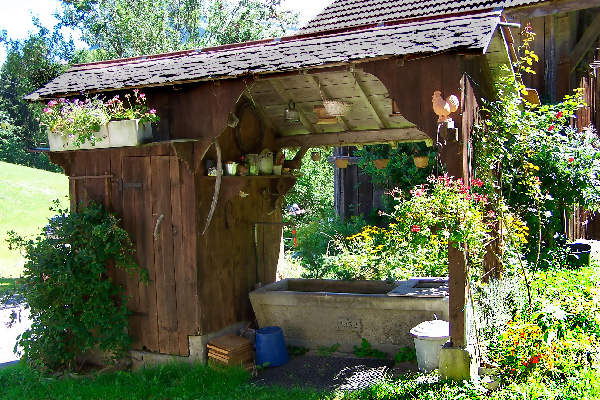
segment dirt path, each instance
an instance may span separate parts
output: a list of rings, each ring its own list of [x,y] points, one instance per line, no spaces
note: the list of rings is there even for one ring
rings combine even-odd
[[[19,358],[13,351],[18,336],[30,327],[29,314],[29,310],[25,310],[20,306],[6,308],[0,309],[0,367],[6,363],[17,361]],[[20,312],[21,318],[12,327],[8,328],[6,324],[10,319],[11,312]]]

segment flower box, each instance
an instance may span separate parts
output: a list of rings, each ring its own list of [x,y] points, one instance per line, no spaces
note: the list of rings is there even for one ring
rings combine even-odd
[[[152,142],[152,128],[150,122],[140,123],[138,118],[130,120],[110,121],[108,124],[108,131],[110,143],[110,147],[117,147],[136,146],[147,143]]]
[[[99,132],[95,133],[96,140],[94,145],[91,144],[89,140],[87,140],[79,146],[74,145],[75,137],[54,132],[48,132],[48,143],[51,151],[63,151],[83,149],[89,149],[106,148],[110,147],[110,141],[109,134],[106,124],[100,127]]]
[[[137,118],[132,120],[111,121],[106,125],[101,126],[100,131],[94,134],[98,139],[93,146],[87,139],[80,147],[74,145],[75,138],[52,132],[48,132],[48,142],[51,151],[62,151],[86,149],[97,149],[113,147],[137,146],[152,141],[152,128],[150,122],[140,123]]]

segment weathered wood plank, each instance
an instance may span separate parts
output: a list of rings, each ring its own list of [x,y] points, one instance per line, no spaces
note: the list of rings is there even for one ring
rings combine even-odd
[[[123,221],[123,227],[130,235],[136,252],[135,256],[139,266],[147,270],[146,253],[141,242],[142,238],[140,232],[136,229],[138,225],[138,219],[143,218],[143,215],[138,215],[139,208],[143,201],[143,189],[137,189],[127,187],[122,189]],[[144,344],[142,329],[142,324],[145,318],[142,316],[144,307],[140,302],[140,288],[136,277],[125,276],[126,284],[126,294],[129,298],[127,306],[130,312],[129,321],[129,334],[133,341],[131,348],[141,350]],[[130,157],[124,157],[122,160],[123,176],[123,181],[130,182],[140,178],[137,165],[138,159]]]
[[[170,178],[171,206],[172,224],[170,233],[172,237],[173,248],[172,252],[173,256],[172,264],[174,269],[175,299],[176,309],[177,337],[177,349],[176,354],[183,356],[189,355],[189,346],[188,339],[189,331],[188,322],[193,321],[193,315],[189,314],[186,306],[189,299],[185,296],[188,294],[187,289],[187,275],[185,259],[186,255],[185,251],[187,243],[184,242],[183,227],[183,223],[181,178],[180,173],[182,168],[187,169],[184,162],[178,161],[176,157],[170,157],[169,170]]]
[[[428,136],[415,127],[407,128],[388,129],[365,131],[349,131],[321,134],[295,135],[276,139],[276,147],[280,148],[295,147],[345,146],[355,144],[370,144],[387,143],[391,141],[402,142],[414,142],[430,140]]]
[[[155,277],[156,287],[156,303],[158,323],[158,343],[160,352],[167,354],[177,354],[179,350],[178,345],[177,322],[177,310],[175,284],[175,276],[173,258],[173,240],[172,229],[173,223],[171,207],[170,173],[170,158],[162,156],[151,157],[151,182],[152,214],[151,225],[156,273]]]
[[[587,52],[591,47],[594,43],[600,34],[600,14],[599,12],[586,30],[571,52],[570,56],[570,60],[571,72],[575,70]],[[599,6],[598,2],[596,2],[596,6]]]

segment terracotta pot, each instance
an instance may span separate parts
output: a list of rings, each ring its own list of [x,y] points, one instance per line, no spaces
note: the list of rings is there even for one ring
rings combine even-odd
[[[414,156],[413,159],[416,167],[420,169],[425,168],[428,166],[429,162],[429,156]]]
[[[335,161],[335,166],[338,168],[347,168],[349,160],[346,158],[336,158]]]
[[[373,160],[374,163],[377,169],[382,169],[386,168],[389,162],[389,159],[385,158],[387,159],[377,159]]]

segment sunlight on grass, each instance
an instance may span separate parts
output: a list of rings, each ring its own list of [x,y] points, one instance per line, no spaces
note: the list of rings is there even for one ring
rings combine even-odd
[[[21,254],[17,251],[9,249],[6,240],[8,236],[7,232],[13,230],[19,235],[29,238],[35,238],[46,224],[49,218],[55,214],[50,209],[53,200],[60,199],[63,205],[68,204],[68,178],[64,175],[7,163],[0,161],[0,277],[4,278],[17,277],[21,274],[24,260]]]

